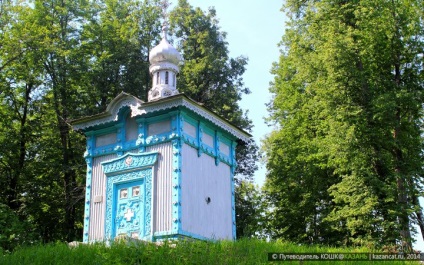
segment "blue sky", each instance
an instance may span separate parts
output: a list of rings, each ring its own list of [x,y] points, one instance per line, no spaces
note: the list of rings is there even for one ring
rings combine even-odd
[[[249,111],[249,117],[253,122],[254,126],[252,135],[258,144],[272,129],[265,124],[264,119],[267,115],[267,110],[265,104],[270,101],[271,96],[268,90],[269,86],[269,82],[273,80],[273,76],[270,73],[272,63],[278,61],[279,55],[280,54],[278,45],[284,33],[286,17],[280,10],[283,4],[284,0],[268,0],[264,1],[258,0],[188,0],[193,7],[199,7],[203,10],[207,10],[211,6],[215,7],[221,30],[227,32],[227,40],[229,44],[230,56],[235,57],[242,55],[248,57],[249,59],[244,78],[245,85],[253,92],[249,95],[245,95],[240,105],[244,109]],[[259,169],[255,175],[255,181],[258,185],[262,185],[265,179],[266,170],[263,165],[259,164]],[[421,235],[417,235],[417,242],[414,247],[419,250],[424,251],[424,244]]]

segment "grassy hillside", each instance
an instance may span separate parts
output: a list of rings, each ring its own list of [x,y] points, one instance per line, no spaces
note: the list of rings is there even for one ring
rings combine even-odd
[[[149,243],[115,243],[108,247],[103,244],[81,245],[72,249],[63,243],[52,244],[18,249],[14,253],[0,256],[0,264],[29,264],[33,265],[64,264],[76,264],[80,265],[89,264],[121,264],[125,265],[148,264],[267,264],[271,263],[278,264],[315,264],[324,265],[329,264],[333,265],[340,264],[380,264],[384,265],[395,264],[419,264],[419,262],[383,262],[369,261],[365,262],[351,261],[320,261],[316,262],[310,261],[296,261],[268,262],[268,252],[301,253],[350,253],[367,252],[367,249],[341,249],[318,247],[308,247],[279,242],[266,242],[254,240],[241,240],[236,242],[218,242],[184,241],[165,243],[160,246]]]

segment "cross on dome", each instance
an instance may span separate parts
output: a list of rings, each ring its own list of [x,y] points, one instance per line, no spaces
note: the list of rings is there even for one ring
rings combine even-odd
[[[170,5],[169,1],[167,0],[162,0],[160,4],[160,5],[162,9],[162,17],[163,21],[162,30],[162,37],[163,39],[167,39],[168,24],[168,20],[169,16],[168,9]]]
[[[167,22],[168,14],[167,9],[170,5],[168,0],[163,0],[161,3],[163,23],[162,32],[162,41],[150,51],[149,56],[150,65],[149,70],[152,76],[152,87],[149,91],[148,96],[148,101],[156,100],[178,94],[176,77],[179,72],[179,64],[181,60],[181,54],[167,41],[167,33],[168,27]]]

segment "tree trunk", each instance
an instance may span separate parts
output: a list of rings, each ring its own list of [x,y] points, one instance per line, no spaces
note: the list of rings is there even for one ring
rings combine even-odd
[[[8,199],[8,206],[13,210],[18,210],[20,206],[18,199],[19,189],[18,191],[19,186],[20,178],[24,168],[25,163],[26,149],[27,138],[26,134],[26,130],[27,116],[30,98],[30,94],[34,86],[30,83],[26,84],[22,114],[19,113],[17,108],[17,115],[20,119],[19,140],[19,145],[18,160],[15,168],[11,170],[11,176]],[[14,104],[18,104],[17,102]]]

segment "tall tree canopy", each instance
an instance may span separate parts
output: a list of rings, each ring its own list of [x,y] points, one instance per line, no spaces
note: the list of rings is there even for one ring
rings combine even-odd
[[[423,218],[418,199],[422,192],[423,172],[423,100],[424,2],[400,0],[332,1],[297,1],[287,0],[285,7],[289,19],[288,28],[281,43],[282,51],[279,61],[272,70],[275,79],[270,89],[274,96],[269,106],[270,113],[269,122],[278,127],[264,142],[268,172],[265,189],[272,204],[272,235],[303,243],[323,243],[337,245],[366,245],[379,246],[396,244],[410,249],[413,224],[418,223],[424,233]]]
[[[161,19],[161,4],[159,0],[123,0],[73,1],[61,0],[35,1],[0,1],[0,185],[5,188],[0,190],[1,220],[21,220],[16,225],[8,229],[8,233],[21,238],[13,238],[14,242],[33,241],[79,240],[82,236],[82,224],[86,165],[83,158],[85,138],[71,129],[67,120],[98,113],[104,110],[109,102],[123,90],[146,101],[150,84],[148,53],[160,41]],[[233,59],[229,57],[224,33],[220,31],[213,10],[206,14],[199,9],[194,9],[185,1],[181,1],[173,12],[174,19],[170,20],[175,29],[175,38],[181,40],[180,49],[186,60],[181,72],[179,89],[240,127],[250,131],[252,123],[238,105],[241,95],[248,92],[241,79],[248,59],[242,57]],[[256,145],[252,142],[248,145],[237,147],[243,151],[238,160],[240,173],[251,177],[255,168]],[[1,237],[0,248],[8,244],[8,239]],[[29,233],[23,234],[25,228]]]
[[[18,1],[1,1],[0,6],[1,17],[0,22],[0,114],[0,182],[4,188],[0,192],[1,203],[12,210],[25,222],[35,241],[75,240],[82,237],[85,163],[82,156],[85,148],[84,137],[72,131],[66,120],[103,111],[110,100],[123,90],[143,98],[149,86],[148,61],[148,52],[153,45],[154,38],[160,29],[158,19],[160,13],[158,1],[70,1],[56,0],[47,2],[35,0],[30,3]]]
[[[170,15],[170,20],[172,29],[178,42],[178,47],[182,54],[184,61],[180,71],[178,89],[187,95],[241,128],[250,132],[253,126],[251,121],[243,111],[238,104],[244,94],[249,94],[250,90],[244,86],[242,76],[246,69],[247,58],[242,56],[235,58],[229,58],[228,44],[225,39],[227,34],[221,31],[219,27],[215,9],[211,7],[207,13],[198,8],[194,8],[185,0],[179,0],[177,5]],[[237,173],[251,179],[256,168],[257,148],[253,141],[249,143],[241,143],[237,148]]]

